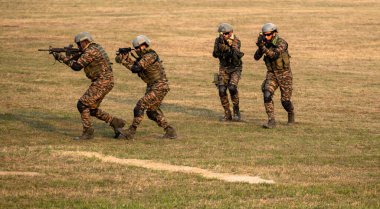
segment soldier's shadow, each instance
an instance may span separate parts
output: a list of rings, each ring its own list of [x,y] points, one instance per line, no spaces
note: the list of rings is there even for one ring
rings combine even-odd
[[[164,112],[175,112],[189,115],[197,117],[208,118],[210,119],[218,117],[223,113],[221,111],[217,111],[219,112],[210,109],[204,108],[194,107],[182,106],[180,105],[163,103],[161,106],[161,108]]]
[[[61,116],[44,112],[32,111],[28,112],[28,111],[13,113],[6,113],[0,114],[0,124],[4,124],[8,126],[13,126],[6,123],[14,124],[15,127],[20,127],[19,123],[22,123],[22,126],[28,127],[32,129],[39,130],[43,132],[52,132],[66,136],[70,135],[73,130],[66,128],[60,125],[60,122],[69,123],[73,121],[74,119],[70,117],[65,116]],[[27,137],[28,133],[27,131],[25,135]],[[7,130],[10,132],[13,130]]]

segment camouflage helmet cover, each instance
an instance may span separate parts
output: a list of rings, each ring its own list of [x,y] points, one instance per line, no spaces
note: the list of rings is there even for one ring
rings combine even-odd
[[[135,49],[136,48],[141,45],[145,43],[146,45],[150,46],[151,42],[147,36],[143,35],[140,35],[138,36],[134,39],[132,41],[132,45]]]
[[[74,41],[74,42],[78,43],[84,40],[88,40],[89,42],[93,42],[93,39],[91,35],[87,32],[81,32],[75,36]]]
[[[218,31],[219,33],[223,33],[232,32],[233,30],[233,29],[232,25],[231,25],[227,23],[221,23],[218,27]]]
[[[277,30],[277,26],[275,24],[271,23],[267,23],[262,26],[262,31],[263,33],[270,32],[278,32]]]

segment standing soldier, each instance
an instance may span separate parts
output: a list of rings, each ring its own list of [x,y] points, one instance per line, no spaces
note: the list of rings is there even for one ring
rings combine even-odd
[[[145,35],[140,35],[131,41],[135,50],[137,57],[130,52],[122,54],[122,52],[116,56],[115,61],[122,64],[132,72],[137,74],[147,85],[146,92],[144,96],[138,101],[134,109],[134,118],[132,123],[127,130],[120,130],[121,134],[120,137],[128,139],[133,139],[137,129],[143,118],[145,110],[148,118],[156,122],[158,126],[163,128],[165,132],[163,137],[173,139],[177,137],[175,129],[169,125],[163,113],[160,108],[160,106],[164,98],[169,91],[169,87],[164,68],[158,55],[154,50],[150,48],[150,41]],[[135,59],[131,59],[132,55]]]
[[[263,25],[262,30],[258,37],[257,44],[258,48],[254,55],[254,60],[259,60],[264,55],[264,60],[267,70],[266,78],[262,84],[262,88],[264,99],[264,104],[268,118],[268,123],[263,125],[264,128],[274,128],[276,125],[274,111],[274,104],[272,100],[275,91],[279,86],[281,93],[281,104],[288,113],[288,125],[294,124],[295,120],[293,103],[291,102],[292,90],[292,81],[293,77],[291,72],[288,49],[288,45],[286,41],[279,36],[277,28],[273,23],[267,23]]]
[[[213,53],[213,57],[218,58],[220,63],[219,68],[218,81],[215,81],[218,88],[220,100],[222,105],[224,109],[224,116],[220,121],[232,121],[232,119],[236,121],[240,121],[241,117],[239,107],[239,103],[238,84],[241,77],[242,69],[242,62],[241,58],[243,57],[244,53],[240,51],[241,43],[237,36],[233,33],[233,29],[231,25],[227,23],[223,23],[218,26],[219,37],[216,38],[215,41]],[[227,88],[229,91],[230,95],[233,106],[233,118],[231,113],[229,100],[227,94]]]
[[[116,130],[125,126],[125,121],[116,117],[111,116],[110,114],[100,109],[99,108],[100,104],[104,98],[112,89],[114,85],[114,79],[110,60],[104,49],[98,44],[94,42],[92,36],[87,32],[81,32],[75,36],[74,40],[78,46],[81,53],[80,57],[76,59],[66,56],[62,54],[53,52],[55,59],[69,66],[75,71],[79,71],[83,68],[86,75],[91,81],[92,83],[82,97],[77,101],[77,108],[81,115],[83,130],[82,135],[73,139],[78,140],[83,140],[92,139],[94,135],[94,130],[89,116],[93,116],[109,124],[114,130],[116,139],[120,133]]]

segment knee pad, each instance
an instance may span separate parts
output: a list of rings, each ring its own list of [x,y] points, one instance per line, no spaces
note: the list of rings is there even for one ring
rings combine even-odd
[[[81,113],[87,108],[89,108],[79,100],[77,103],[77,108],[80,113]]]
[[[144,114],[144,110],[140,107],[142,106],[137,105],[134,109],[134,117],[138,117],[143,115]]]
[[[96,114],[98,110],[99,109],[90,109],[90,115],[92,116],[96,116]]]
[[[282,103],[281,101],[282,105],[287,112],[292,112],[293,110],[293,106],[291,101],[282,101]]]
[[[228,84],[228,88],[231,94],[236,94],[237,90],[237,86],[233,84],[229,85]]]
[[[147,111],[147,114],[148,118],[154,121],[158,120],[157,119],[158,113],[155,111]]]
[[[219,92],[219,96],[227,96],[227,91],[226,93],[227,89],[226,86],[222,85],[219,85],[218,88]]]
[[[263,91],[264,99],[264,103],[268,103],[272,102],[272,93],[269,91],[265,90]]]

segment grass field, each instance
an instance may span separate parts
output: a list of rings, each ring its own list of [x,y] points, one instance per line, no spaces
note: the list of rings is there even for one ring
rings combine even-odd
[[[338,0],[278,1],[221,0],[217,1],[183,0],[75,1],[0,0],[0,208],[380,208],[380,70],[380,2],[375,0],[359,1]],[[153,48],[160,54],[170,81],[171,91],[165,99],[162,108],[169,120],[178,129],[179,140],[161,140],[163,131],[146,117],[138,130],[135,141],[114,140],[111,127],[93,119],[96,138],[90,141],[72,141],[72,137],[81,133],[80,117],[76,109],[76,102],[90,84],[83,72],[74,72],[60,63],[53,64],[53,58],[46,53],[37,52],[37,48],[62,47],[73,42],[73,36],[82,31],[88,31],[106,50],[113,60],[116,48],[129,46],[131,39],[142,33],[151,38]],[[294,80],[293,100],[296,112],[296,126],[286,126],[287,114],[281,107],[279,91],[274,98],[278,128],[264,131],[261,126],[266,120],[260,87],[265,75],[264,63],[252,61],[257,34],[266,21],[278,24],[280,35],[288,41]],[[242,116],[246,123],[219,123],[218,118],[223,115],[216,89],[211,82],[219,63],[211,56],[217,27],[222,21],[231,23],[242,42],[242,50],[245,54],[242,79],[239,86]],[[220,173],[255,176],[275,181],[275,184],[254,184],[230,182],[205,178],[197,174],[163,171],[103,161],[99,158],[61,154],[70,151],[93,152],[121,159],[138,159],[179,166],[189,166]],[[131,122],[135,103],[145,92],[145,84],[122,66],[114,64],[115,83],[114,88],[102,103],[102,109]]]

